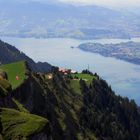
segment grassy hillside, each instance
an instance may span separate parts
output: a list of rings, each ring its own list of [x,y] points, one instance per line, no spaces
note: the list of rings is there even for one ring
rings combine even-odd
[[[6,97],[4,96],[8,95],[9,91],[11,90],[11,86],[9,82],[8,81],[4,79],[0,79],[0,97]]]
[[[31,140],[35,139],[38,140],[44,139],[51,140],[100,140],[138,140],[140,137],[140,114],[137,106],[133,100],[129,101],[127,98],[123,98],[115,95],[110,86],[102,79],[96,74],[93,74],[87,70],[82,71],[82,73],[75,74],[69,75],[65,75],[54,68],[53,72],[48,74],[38,73],[31,73],[31,78],[22,86],[21,90],[14,90],[12,93],[13,97],[14,109],[10,109],[6,108],[5,103],[9,102],[10,98],[4,99],[4,104],[1,102],[4,106],[4,108],[0,109],[0,124],[2,124],[0,133],[4,138],[6,140],[15,140],[17,139],[22,140],[28,138]],[[8,65],[8,66],[12,67],[14,66],[18,68],[17,65],[21,68],[21,64],[25,64],[22,62],[17,62],[19,63]],[[35,115],[45,116],[45,119]],[[24,69],[19,69],[22,70],[23,78],[24,76]],[[8,86],[3,85],[4,89]],[[29,114],[31,112],[36,115]],[[30,82],[32,85],[30,88]],[[18,70],[16,71],[21,72]],[[27,109],[23,108],[26,107]]]
[[[70,85],[74,92],[79,93],[77,94],[81,94],[80,85],[79,80],[73,80],[73,78],[70,82]]]
[[[8,80],[12,86],[13,89],[17,88],[24,80],[25,78],[25,73],[26,69],[25,62],[23,61],[19,61],[21,62],[12,63],[0,66],[0,70],[1,69],[7,73],[8,75]],[[17,80],[16,78],[18,75],[19,79]]]
[[[22,139],[26,140],[25,139],[32,134],[40,132],[48,122],[48,120],[44,118],[40,117],[36,115],[30,114],[26,112],[21,112],[14,109],[10,109],[4,108],[1,111],[0,116],[2,124],[4,137],[5,140],[9,140]]]
[[[93,75],[81,73],[76,73],[78,74],[72,74],[70,75],[74,78],[82,79],[83,80],[88,84],[90,84],[91,83],[94,78],[95,80],[95,77]]]

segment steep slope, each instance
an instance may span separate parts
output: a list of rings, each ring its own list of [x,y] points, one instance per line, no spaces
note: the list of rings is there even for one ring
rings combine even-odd
[[[36,115],[30,114],[30,112],[26,109],[23,106],[23,105],[13,98],[11,94],[12,90],[10,83],[12,83],[12,81],[9,82],[8,80],[4,79],[1,76],[0,81],[0,138],[6,140],[13,140],[17,139],[20,140],[24,140],[30,138],[30,139],[34,137],[34,135],[38,135],[39,133],[44,131],[45,129],[49,130],[49,121],[46,119],[42,117]],[[12,73],[13,72],[8,72],[7,75],[8,78]],[[47,133],[45,133],[45,137],[48,138]],[[15,62],[14,64],[9,64],[10,67],[11,65],[15,66]],[[19,87],[23,82],[17,85]],[[8,65],[6,65],[6,69],[7,67]],[[24,62],[21,63],[24,64]],[[18,62],[17,64],[19,64]],[[49,132],[48,130],[47,132]],[[18,70],[18,67],[17,68]]]
[[[90,74],[86,80],[87,74],[80,76],[81,80],[79,79],[73,79],[70,75],[66,76],[60,73],[59,73],[56,68],[52,74],[52,78],[48,78],[49,75],[32,73],[30,77],[26,83],[12,93],[13,97],[23,104],[31,113],[37,114],[46,118],[49,120],[51,128],[50,135],[53,140],[64,140],[62,139],[71,140],[89,140],[87,139],[96,140],[115,140],[124,140],[128,139],[132,140],[136,140],[139,138],[140,126],[140,115],[137,106],[134,101],[130,101],[126,98],[123,98],[114,94],[114,93],[104,80],[100,79],[97,74],[94,75]],[[94,79],[92,80],[88,81],[89,77]]]
[[[5,64],[17,61],[27,61],[30,67],[33,71],[46,72],[51,70],[51,65],[47,63],[40,63],[42,62],[36,63],[30,58],[23,53],[21,52],[13,46],[10,45],[2,41],[0,41],[0,64]]]
[[[42,117],[36,116],[38,115],[33,115],[29,113],[25,112],[23,112],[13,109],[2,108],[0,112],[0,116],[3,129],[2,133],[5,140],[12,140],[19,139],[23,140],[30,136],[31,135],[35,133],[39,133],[45,126],[48,122],[48,120]]]
[[[11,85],[7,80],[3,79],[0,78],[0,97],[4,97],[8,95],[9,94],[9,90],[10,92],[12,88]]]
[[[57,68],[54,68],[52,72],[48,74],[29,72],[28,77],[20,86],[5,96],[0,98],[0,106],[4,107],[1,111],[2,134],[5,138],[10,139],[17,137],[27,137],[32,140],[41,140],[45,139],[62,140],[105,140],[120,140],[124,140],[128,139],[133,140],[138,140],[140,132],[140,115],[137,106],[134,101],[130,101],[126,98],[123,98],[114,94],[114,93],[104,80],[100,79],[100,78],[97,74],[93,74],[85,70],[83,73],[75,75],[64,75],[61,73],[59,73]],[[43,117],[48,120],[32,115],[30,116],[29,112],[36,114]],[[44,122],[49,122],[49,126],[44,126]],[[17,117],[12,118],[11,114]],[[14,124],[14,128],[9,123]],[[4,109],[6,108],[15,108],[13,109]]]

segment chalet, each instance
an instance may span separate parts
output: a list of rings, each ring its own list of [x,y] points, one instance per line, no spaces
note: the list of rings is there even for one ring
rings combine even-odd
[[[61,68],[59,68],[59,72],[60,72],[66,75],[69,74],[76,74],[77,72],[77,71],[69,69]]]
[[[71,70],[70,69],[60,68],[59,67],[59,72],[60,72],[66,75],[71,73]]]
[[[77,74],[78,72],[74,70],[71,70],[71,74]]]

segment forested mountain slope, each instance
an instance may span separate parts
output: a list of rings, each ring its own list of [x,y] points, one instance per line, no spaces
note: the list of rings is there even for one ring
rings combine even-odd
[[[2,136],[10,139],[15,136],[21,138],[26,137],[32,140],[41,140],[45,139],[52,140],[94,140],[138,140],[140,132],[140,115],[137,106],[134,101],[130,101],[126,98],[124,98],[115,95],[110,86],[96,74],[93,74],[86,71],[80,74],[82,78],[74,77],[71,75],[65,75],[59,72],[57,68],[53,68],[52,72],[47,74],[30,72],[28,73],[28,77],[21,86],[5,95],[0,98],[0,106],[5,109],[1,109],[1,123],[2,127],[1,132]],[[44,118],[37,118],[34,116],[31,117],[31,123],[25,121],[23,125],[25,126],[24,129],[17,129],[20,127],[17,122],[14,126],[14,130],[10,131],[13,127],[9,125],[10,121],[10,117],[13,122],[18,121],[9,116],[14,113],[17,114],[17,117],[21,118],[25,115],[30,118],[26,113],[30,113],[38,115]],[[24,113],[20,113],[14,110],[4,108],[10,108],[17,109],[14,103],[18,104],[18,111],[22,110]],[[46,126],[42,126],[42,122],[46,122]],[[36,127],[30,127],[36,123]],[[16,135],[10,135],[12,131]],[[39,122],[35,119],[42,119]],[[29,127],[29,131],[25,130]],[[89,75],[87,79],[84,78]],[[9,126],[8,130],[5,129]],[[6,120],[4,119],[6,115]],[[5,121],[7,122],[5,125]]]

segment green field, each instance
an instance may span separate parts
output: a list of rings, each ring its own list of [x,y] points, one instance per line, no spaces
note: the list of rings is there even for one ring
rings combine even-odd
[[[72,74],[70,75],[74,78],[72,79],[71,79],[70,83],[71,87],[76,93],[81,94],[81,90],[79,81],[80,79],[85,80],[85,83],[86,81],[87,85],[91,85],[89,84],[91,83],[94,78],[95,80],[95,77],[89,74],[85,74],[79,73],[77,74]]]
[[[79,74],[71,74],[71,75],[73,78],[78,77],[78,79],[80,79],[85,80],[88,85],[92,82],[93,79],[95,79],[95,77],[89,74],[77,73]]]
[[[1,65],[0,68],[1,69],[7,73],[8,75],[8,80],[12,86],[13,89],[17,88],[24,80],[25,78],[25,73],[26,69],[25,62],[23,61],[19,61],[21,62],[12,63],[4,65]],[[19,78],[19,80],[16,79],[16,76],[20,77]]]
[[[11,85],[8,81],[4,79],[0,79],[0,97],[4,97],[8,95],[8,94],[11,89]]]
[[[79,93],[77,94],[81,94],[81,90],[79,80],[71,80],[70,83],[71,88],[75,91],[73,92]]]
[[[32,134],[40,132],[44,127],[47,123],[48,125],[48,120],[42,117],[25,112],[21,112],[14,109],[2,108],[0,114],[1,121],[2,123],[4,138],[6,140],[14,140],[21,139],[21,138],[25,140],[28,136],[32,135]],[[19,137],[20,135],[20,139]]]

